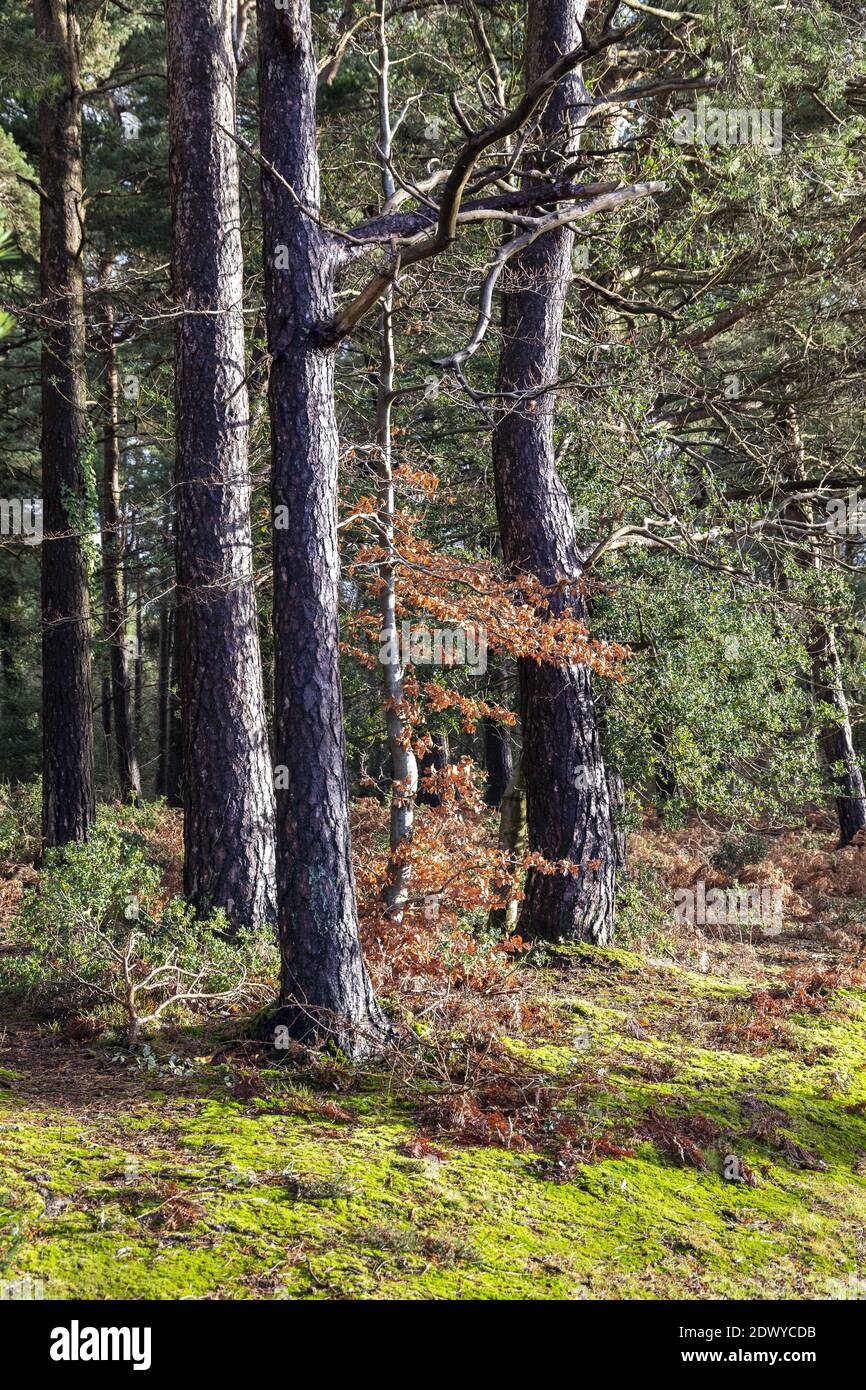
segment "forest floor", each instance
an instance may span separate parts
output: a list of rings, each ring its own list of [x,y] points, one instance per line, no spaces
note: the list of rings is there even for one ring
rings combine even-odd
[[[785,925],[777,937],[722,928],[653,930],[619,948],[556,947],[529,953],[513,974],[523,1026],[460,1049],[453,1039],[429,1044],[438,1061],[421,1072],[400,1055],[359,1073],[320,1053],[291,1058],[218,1029],[163,1029],[145,1054],[14,1012],[0,1031],[0,1279],[38,1279],[50,1298],[486,1299],[827,1298],[862,1296],[866,1282],[866,849],[835,853],[828,827],[778,837],[759,865],[737,870],[741,881],[784,885]],[[684,884],[699,873],[723,882],[695,831],[671,835],[655,828],[633,837],[634,870]]]

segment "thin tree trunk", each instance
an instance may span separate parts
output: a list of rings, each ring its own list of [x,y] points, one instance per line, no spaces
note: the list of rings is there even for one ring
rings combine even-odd
[[[662,811],[677,793],[677,783],[676,772],[670,758],[669,738],[663,730],[654,730],[651,741],[656,751],[653,774],[654,792],[658,810]]]
[[[514,773],[510,728],[486,716],[482,723],[483,756],[486,776],[485,797],[486,804],[494,808],[500,807]],[[501,663],[491,666],[489,677],[489,698],[503,704],[509,676],[504,657]],[[500,534],[496,530],[491,537],[491,554],[501,565],[502,559],[502,547]],[[483,34],[483,24],[474,6],[470,11],[471,21],[477,34]],[[502,83],[497,81],[497,92]]]
[[[133,654],[134,712],[133,716],[134,738],[136,743],[140,742],[141,736],[143,712],[144,661],[143,646],[142,579],[141,565],[137,570],[137,578],[135,596]]]
[[[107,665],[101,676],[100,718],[105,747],[106,760],[110,770],[111,764],[112,704],[110,662],[109,649],[110,643],[107,619],[103,621],[103,638],[105,646],[105,659]]]
[[[106,323],[106,340],[103,388],[104,434],[103,457],[102,524],[103,593],[106,631],[109,644],[114,739],[121,798],[125,801],[140,798],[141,782],[131,708],[131,694],[126,627],[127,611],[123,567],[120,503],[120,451],[118,433],[118,378],[113,306],[109,304],[105,307]],[[136,673],[136,714],[138,710],[138,667]],[[135,655],[137,663],[141,660],[140,641]],[[136,602],[136,616],[140,623],[140,603]]]
[[[171,613],[170,648],[170,676],[168,700],[168,752],[166,780],[166,801],[171,808],[183,807],[183,758],[184,754],[183,719],[180,698],[180,655],[178,609],[174,607]]]
[[[554,450],[554,392],[531,393],[556,381],[559,369],[562,321],[571,273],[572,231],[564,227],[536,241],[511,261],[512,290],[506,294],[499,382],[502,398],[493,443],[498,518],[505,562],[512,573],[529,572],[551,587],[567,575],[572,583],[551,600],[551,612],[570,611],[579,621],[588,622],[588,604],[579,586],[581,562],[568,495],[557,473]],[[529,872],[520,919],[520,931],[525,937],[568,938],[604,943],[612,938],[614,919],[615,855],[606,778],[588,667],[562,669],[521,659],[518,664],[529,846],[549,860],[567,859],[581,866],[581,874]],[[527,33],[527,83],[580,41],[584,0],[531,0]],[[573,72],[552,93],[539,122],[539,146],[573,154],[578,140],[572,131],[588,98],[579,71]]]
[[[808,644],[810,658],[812,695],[815,704],[829,706],[834,715],[828,724],[819,719],[818,747],[820,756],[834,790],[834,798],[839,828],[838,848],[866,841],[866,792],[863,773],[856,755],[839,654],[832,620],[817,617],[811,628]],[[792,406],[788,413],[788,429],[791,453],[802,475],[805,462],[805,447],[796,408]],[[814,525],[813,505],[807,501],[793,503],[785,507],[783,516]],[[815,547],[812,554],[812,564],[817,572],[823,567],[820,554]],[[781,576],[783,588],[788,586],[784,570]]]
[[[27,684],[25,679],[27,642],[27,621],[17,578],[4,563],[0,568],[0,686],[0,716],[4,730],[4,779],[17,780],[24,775],[24,753],[28,738],[28,722]]]
[[[291,188],[266,173],[261,177],[268,343],[272,361],[269,388],[271,428],[274,561],[275,726],[276,760],[288,773],[277,793],[277,873],[282,971],[279,1018],[297,1037],[330,1036],[354,1056],[384,1037],[387,1027],[377,1005],[362,958],[350,848],[349,807],[339,655],[337,512],[338,439],[334,395],[334,352],[320,341],[317,328],[333,315],[334,247],[316,218],[320,196],[316,128],[316,71],[308,0],[292,0],[288,10],[277,10],[271,0],[258,0],[259,78],[262,154]]]
[[[507,855],[512,870],[516,870],[527,848],[528,839],[527,834],[526,795],[521,762],[519,758],[502,799],[500,817],[498,848]],[[516,897],[505,895],[503,905],[490,912],[490,925],[498,931],[513,932],[518,923],[519,902]]]
[[[390,288],[383,298],[381,308],[380,357],[377,414],[378,464],[381,482],[379,521],[382,543],[390,558],[380,569],[381,652],[386,726],[391,765],[390,852],[384,899],[390,911],[398,913],[407,899],[412,867],[408,855],[414,832],[415,799],[418,787],[418,767],[411,740],[411,729],[404,716],[403,668],[398,637],[396,610],[396,572],[393,560],[395,501],[391,434],[395,360],[393,325],[393,292]],[[378,89],[379,95],[379,151],[382,162],[382,194],[386,204],[396,188],[389,164],[392,141],[389,83],[389,53],[386,36],[383,0],[379,13]]]
[[[273,784],[265,722],[253,568],[243,316],[243,280],[237,152],[234,142],[236,65],[232,47],[230,6],[223,0],[169,0],[166,6],[174,288],[181,313],[177,323],[175,366],[177,527],[176,546],[184,749],[184,891],[201,912],[223,908],[233,928],[275,919]]]
[[[40,103],[40,275],[42,326],[42,478],[44,533],[42,552],[42,620],[43,836],[49,847],[85,839],[95,814],[93,770],[93,721],[90,655],[88,574],[84,545],[89,530],[92,496],[83,449],[85,431],[84,324],[82,250],[83,237],[82,102],[78,17],[74,0],[34,0],[35,32],[56,64],[58,84]]]
[[[624,779],[618,769],[606,764],[605,772],[608,792],[615,857],[615,865],[617,884],[625,883],[627,876],[627,833],[624,827],[624,821],[626,810],[626,799]]]
[[[811,645],[813,693],[816,702],[831,707],[835,716],[832,722],[823,725],[819,735],[820,752],[832,784],[839,827],[839,848],[847,846],[857,837],[857,844],[866,842],[866,791],[863,774],[855,752],[849,712],[842,676],[842,670],[835,635],[830,624],[816,624]]]
[[[171,608],[164,602],[160,608],[158,669],[157,676],[157,707],[158,753],[156,783],[156,797],[165,797],[167,793],[169,757],[169,700],[170,678],[171,628]]]

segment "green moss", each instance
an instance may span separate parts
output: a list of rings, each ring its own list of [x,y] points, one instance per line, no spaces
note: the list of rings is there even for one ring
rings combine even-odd
[[[539,1044],[513,1040],[510,1049],[552,1080],[580,1072],[596,1085],[586,1114],[597,1132],[617,1135],[630,1155],[578,1166],[569,1181],[550,1182],[539,1154],[436,1143],[448,1156],[408,1158],[399,1148],[418,1131],[412,1108],[392,1094],[388,1077],[364,1076],[330,1113],[316,1078],[280,1064],[261,1074],[265,1093],[244,1103],[228,1097],[221,1071],[205,1064],[156,1090],[147,1078],[130,1075],[93,1105],[62,1115],[26,1095],[26,1077],[0,1092],[0,1142],[5,1190],[0,1192],[0,1230],[8,1230],[5,1273],[42,1279],[47,1297],[124,1298],[238,1297],[291,1298],[491,1299],[824,1297],[830,1281],[857,1269],[856,1232],[866,1228],[866,1119],[857,1107],[866,1097],[864,998],[854,992],[836,998],[831,1013],[790,1018],[785,1044],[756,1054],[720,1049],[711,1040],[720,1013],[748,998],[748,987],[666,967],[651,968],[629,952],[554,947],[539,975],[570,1011],[575,1035]],[[707,1170],[679,1166],[645,1138],[643,1122],[650,1111],[676,1117],[704,1116],[722,1131],[704,1151]],[[758,1138],[750,1123],[756,1101],[775,1112],[777,1127],[770,1140]],[[725,1154],[734,1153],[754,1173],[756,1186],[724,1180]],[[786,1154],[784,1140],[813,1155],[825,1167],[803,1167]]]

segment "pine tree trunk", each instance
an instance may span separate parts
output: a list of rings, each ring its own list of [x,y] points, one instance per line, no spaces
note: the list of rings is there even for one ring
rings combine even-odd
[[[118,381],[116,345],[113,334],[114,322],[113,305],[106,305],[106,343],[103,388],[104,433],[102,506],[103,568],[103,592],[106,628],[110,654],[112,721],[121,798],[125,801],[138,798],[142,791],[131,705],[131,688],[126,627],[127,613],[123,566],[120,503],[120,452],[118,434]],[[135,654],[138,662],[141,658],[140,643]]]
[[[184,891],[201,912],[223,908],[233,928],[275,919],[273,785],[264,712],[253,565],[243,315],[243,280],[237,152],[234,142],[236,65],[232,47],[230,7],[221,0],[169,0],[166,6],[174,285],[178,307],[175,362],[178,632],[184,743]]]
[[[85,416],[83,269],[81,256],[83,238],[82,103],[78,18],[75,4],[56,0],[33,0],[36,34],[57,66],[57,86],[40,101],[39,117],[41,201],[40,266],[42,357],[42,488],[43,494],[42,619],[43,835],[49,847],[85,839],[95,814],[93,771],[93,719],[90,656],[88,572],[84,546],[92,521],[84,448]]]
[[[299,1038],[331,1036],[352,1056],[376,1045],[387,1032],[362,959],[350,847],[348,793],[339,656],[337,512],[338,438],[334,394],[334,352],[320,341],[317,330],[333,313],[334,251],[329,237],[314,219],[320,196],[315,114],[316,74],[308,0],[292,0],[287,11],[263,0],[258,4],[259,78],[262,154],[292,189],[266,173],[261,177],[268,343],[272,361],[269,386],[274,534],[275,762],[287,772],[277,788],[277,871],[282,974],[279,1019]]]
[[[564,308],[571,275],[572,231],[565,227],[539,239],[511,261],[512,290],[506,294],[498,389],[503,397],[493,442],[498,518],[505,562],[512,573],[529,572],[551,587],[568,575],[573,584],[550,600],[553,614],[569,610],[578,621],[588,622],[588,605],[578,586],[581,562],[568,495],[557,473],[554,449],[554,392],[532,393],[557,381]],[[605,943],[612,938],[614,918],[615,856],[606,778],[588,667],[561,669],[521,659],[518,665],[529,846],[549,860],[567,859],[582,867],[580,874],[529,872],[519,926],[523,936],[577,939]],[[531,81],[561,54],[579,45],[584,5],[560,0],[532,0],[528,20],[526,81]],[[539,145],[573,153],[577,142],[569,130],[587,96],[578,70],[559,84],[540,117]]]

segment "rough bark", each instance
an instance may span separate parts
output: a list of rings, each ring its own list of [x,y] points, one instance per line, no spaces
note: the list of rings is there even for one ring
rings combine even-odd
[[[113,306],[109,304],[105,308],[106,324],[103,388],[103,432],[102,547],[104,621],[109,649],[112,725],[120,791],[123,800],[137,799],[142,791],[131,705],[131,689],[127,636],[127,611],[123,564],[122,528],[120,506],[120,452],[118,432],[118,398],[119,394]]]
[[[243,279],[237,154],[234,142],[236,69],[231,36],[231,7],[226,0],[169,0],[166,6],[174,288],[179,310],[175,350],[176,460],[176,547],[180,697],[183,711],[184,890],[201,912],[221,907],[234,927],[275,919],[273,784],[264,713],[253,568],[248,457],[248,414],[242,309]]]
[[[362,1053],[383,1039],[388,1029],[376,1003],[362,958],[350,847],[348,794],[339,657],[337,511],[338,439],[334,395],[334,355],[317,330],[332,317],[335,256],[330,237],[298,203],[315,214],[320,202],[315,110],[316,76],[308,0],[291,0],[288,10],[279,10],[268,0],[258,4],[259,80],[262,155],[290,187],[264,172],[262,194],[268,347],[272,358],[269,387],[274,533],[275,761],[286,769],[285,784],[277,787],[277,875],[282,974],[278,1018],[297,1038],[331,1036],[352,1056]]]
[[[43,836],[49,847],[85,839],[95,814],[88,577],[84,544],[89,528],[89,500],[83,445],[85,431],[84,326],[82,253],[84,204],[83,199],[81,89],[78,18],[75,4],[54,0],[33,0],[36,36],[50,46],[59,81],[56,88],[39,103],[40,169],[40,273],[42,357],[42,448],[43,531],[41,596],[42,614]]]
[[[857,845],[866,842],[866,791],[863,774],[855,752],[848,705],[843,683],[841,664],[834,632],[830,626],[821,624],[816,626],[811,644],[813,694],[816,703],[832,708],[834,719],[822,727],[819,734],[820,753],[834,789],[834,797],[839,826],[839,848],[844,847],[856,840]]]
[[[557,380],[564,308],[571,276],[572,232],[567,226],[540,238],[511,261],[511,288],[506,292],[498,389],[503,397],[493,441],[498,519],[505,561],[512,573],[529,572],[550,586],[569,575],[575,582],[551,601],[552,613],[567,607],[581,622],[588,619],[587,603],[577,584],[582,565],[568,496],[556,469],[554,446],[554,392],[532,393]],[[529,872],[520,919],[520,933],[526,937],[569,938],[604,943],[612,937],[614,917],[615,856],[607,785],[588,667],[561,669],[522,660],[518,664],[529,846],[549,860],[567,859],[582,867],[581,874]],[[584,1],[534,0],[529,9],[526,50],[526,83],[579,43]],[[581,105],[588,97],[577,69],[554,90],[539,121],[540,148],[574,152]]]

